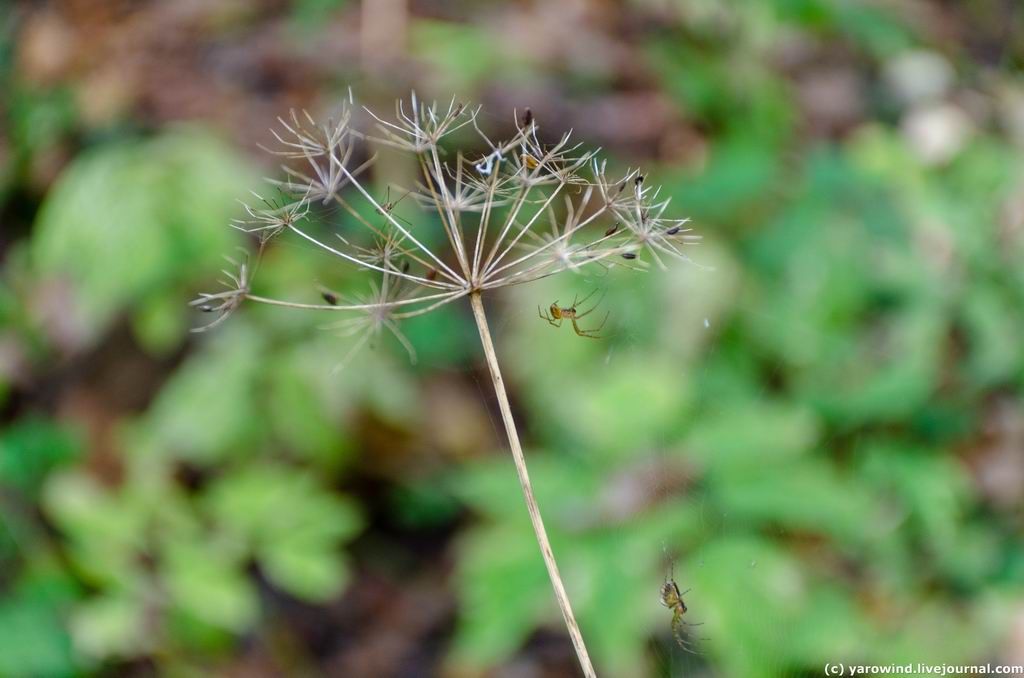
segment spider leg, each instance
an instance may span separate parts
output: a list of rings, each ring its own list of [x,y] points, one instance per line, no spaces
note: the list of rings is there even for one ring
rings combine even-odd
[[[692,649],[691,645],[687,643],[681,628],[682,625],[691,625],[682,620],[682,614],[677,610],[673,617],[672,623],[671,625],[673,636],[679,646],[686,651],[696,655],[700,654],[696,650]]]
[[[587,315],[596,310],[603,300],[605,296],[606,292],[602,292],[601,296],[598,299],[590,308],[583,312],[577,313],[577,317],[581,318]],[[581,304],[585,303],[597,290],[596,289],[586,296],[580,303]]]
[[[585,337],[598,339],[603,337],[598,334],[605,324],[611,312],[608,312],[602,321],[597,327],[585,330],[580,328],[579,327],[576,322],[576,317],[572,317],[574,328],[577,334]]]
[[[579,299],[577,304],[583,304],[592,297],[597,290],[595,287],[591,292],[581,299]],[[574,301],[574,306],[576,306],[577,302]]]
[[[694,649],[687,643],[684,640],[677,638],[677,644],[685,651],[696,656],[700,656],[700,653]]]
[[[585,330],[579,327],[576,316],[570,316],[575,333],[579,336],[589,338],[599,339],[602,337],[596,333],[601,327],[589,330]]]
[[[404,200],[412,191],[412,189],[409,189],[399,198],[393,203],[391,203],[391,205],[392,209]]]

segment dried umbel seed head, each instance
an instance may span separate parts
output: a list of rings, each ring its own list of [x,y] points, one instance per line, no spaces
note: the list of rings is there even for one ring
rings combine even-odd
[[[279,197],[272,199],[265,198],[254,192],[252,194],[257,200],[258,206],[241,203],[249,218],[232,220],[232,226],[247,233],[256,234],[262,244],[294,224],[305,218],[309,211],[308,201],[304,198],[295,201],[288,195],[282,193]]]
[[[225,289],[219,292],[200,294],[198,298],[189,304],[204,313],[215,313],[219,315],[211,322],[197,329],[196,331],[208,330],[220,324],[234,312],[249,295],[251,272],[248,255],[244,253],[240,259],[225,258],[234,268],[221,270],[224,277],[219,281]]]
[[[338,115],[322,123],[306,112],[292,112],[273,132],[281,147],[273,151],[285,161],[274,198],[257,197],[234,226],[257,237],[260,245],[254,265],[243,264],[224,281],[229,291],[202,295],[196,307],[220,314],[214,325],[236,309],[243,300],[353,314],[352,322],[334,325],[344,334],[376,334],[385,328],[408,348],[399,327],[402,320],[432,311],[464,297],[588,267],[606,268],[631,262],[630,269],[646,265],[640,255],[663,269],[669,259],[690,261],[683,248],[697,241],[679,221],[663,216],[670,202],[635,169],[610,179],[606,163],[563,136],[551,145],[540,142],[537,116],[527,108],[511,139],[495,142],[478,127],[478,109],[453,101],[445,105],[423,103],[415,96],[397,103],[391,120],[367,110],[375,130],[356,129],[352,97]],[[321,289],[320,303],[269,299],[250,294],[250,279],[266,244],[278,237],[295,237],[335,257],[339,264],[365,273],[370,293],[348,297]],[[414,186],[398,188],[377,175],[374,182],[388,186],[383,195],[376,195],[362,182],[372,170],[376,145],[405,151],[421,173]],[[470,159],[446,145],[453,132],[474,129],[488,150]],[[338,229],[333,235],[313,226],[312,218]],[[427,235],[434,228],[440,237]]]

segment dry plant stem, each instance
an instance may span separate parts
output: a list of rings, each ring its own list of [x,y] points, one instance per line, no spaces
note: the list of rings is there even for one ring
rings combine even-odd
[[[568,631],[576,651],[583,674],[588,678],[597,678],[561,578],[533,491],[525,460],[513,418],[487,322],[480,293],[474,291],[469,297],[492,378],[493,384],[506,430],[519,480],[534,532]]]
[[[683,227],[688,220],[662,217],[670,202],[635,169],[617,180],[606,175],[606,163],[570,144],[568,133],[554,146],[541,145],[531,113],[510,140],[495,145],[476,125],[480,108],[468,108],[453,98],[446,108],[421,102],[413,92],[410,111],[398,100],[393,123],[364,108],[382,136],[371,136],[350,126],[354,104],[351,94],[339,120],[319,124],[306,112],[279,121],[284,131],[273,133],[283,147],[276,153],[290,163],[305,160],[307,170],[284,167],[285,180],[272,182],[283,191],[282,199],[258,199],[264,207],[245,205],[246,216],[232,225],[259,238],[260,248],[254,262],[230,260],[235,271],[225,270],[222,290],[198,295],[191,306],[216,317],[200,329],[210,330],[236,311],[244,300],[291,308],[355,313],[327,326],[346,338],[361,334],[341,364],[372,338],[389,331],[414,360],[415,351],[398,327],[399,321],[419,316],[468,296],[475,316],[533,530],[584,676],[596,676],[566,593],[535,499],[480,298],[484,291],[523,284],[592,265],[605,270],[615,265],[641,270],[647,266],[640,253],[664,270],[667,257],[690,262],[680,248],[699,239]],[[322,304],[272,299],[251,294],[253,278],[266,242],[282,233],[301,239],[370,277],[369,291],[346,298],[321,287]],[[392,213],[399,200],[376,199],[358,177],[372,164],[375,154],[356,168],[348,167],[356,145],[366,142],[392,147],[417,158],[423,177],[410,192],[419,207],[432,207],[448,242],[435,252],[421,228]],[[305,229],[313,203],[327,205],[333,200],[362,228],[362,238],[337,230],[329,241]],[[458,152],[453,163],[442,161],[442,139],[470,124],[492,151],[475,162]],[[401,15],[408,0],[382,0],[391,18]]]

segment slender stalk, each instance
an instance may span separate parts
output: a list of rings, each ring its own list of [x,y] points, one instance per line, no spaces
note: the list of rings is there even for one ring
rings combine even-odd
[[[469,297],[480,335],[509,442],[518,477],[534,532],[566,626],[576,651],[581,668],[586,678],[597,678],[564,587],[533,491],[525,460],[510,407],[490,333],[480,292],[472,292]]]

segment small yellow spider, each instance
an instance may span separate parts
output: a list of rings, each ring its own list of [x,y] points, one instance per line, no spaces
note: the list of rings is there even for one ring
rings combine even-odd
[[[690,589],[681,592],[673,577],[674,564],[673,564],[661,588],[660,597],[662,605],[672,610],[673,614],[671,625],[672,634],[677,643],[686,651],[697,654],[685,640],[682,626],[699,626],[704,623],[691,623],[684,620],[683,616],[687,613],[688,609],[684,601],[683,596],[688,593]]]
[[[598,333],[603,327],[608,318],[608,312],[597,328],[587,329],[580,328],[577,321],[593,312],[600,303],[601,298],[590,308],[585,311],[579,311],[578,306],[584,303],[594,294],[595,290],[582,299],[574,298],[572,305],[568,307],[560,307],[557,300],[549,306],[548,312],[543,312],[538,306],[538,315],[555,327],[560,327],[564,319],[569,319],[575,332],[578,336],[598,339],[602,337]]]

